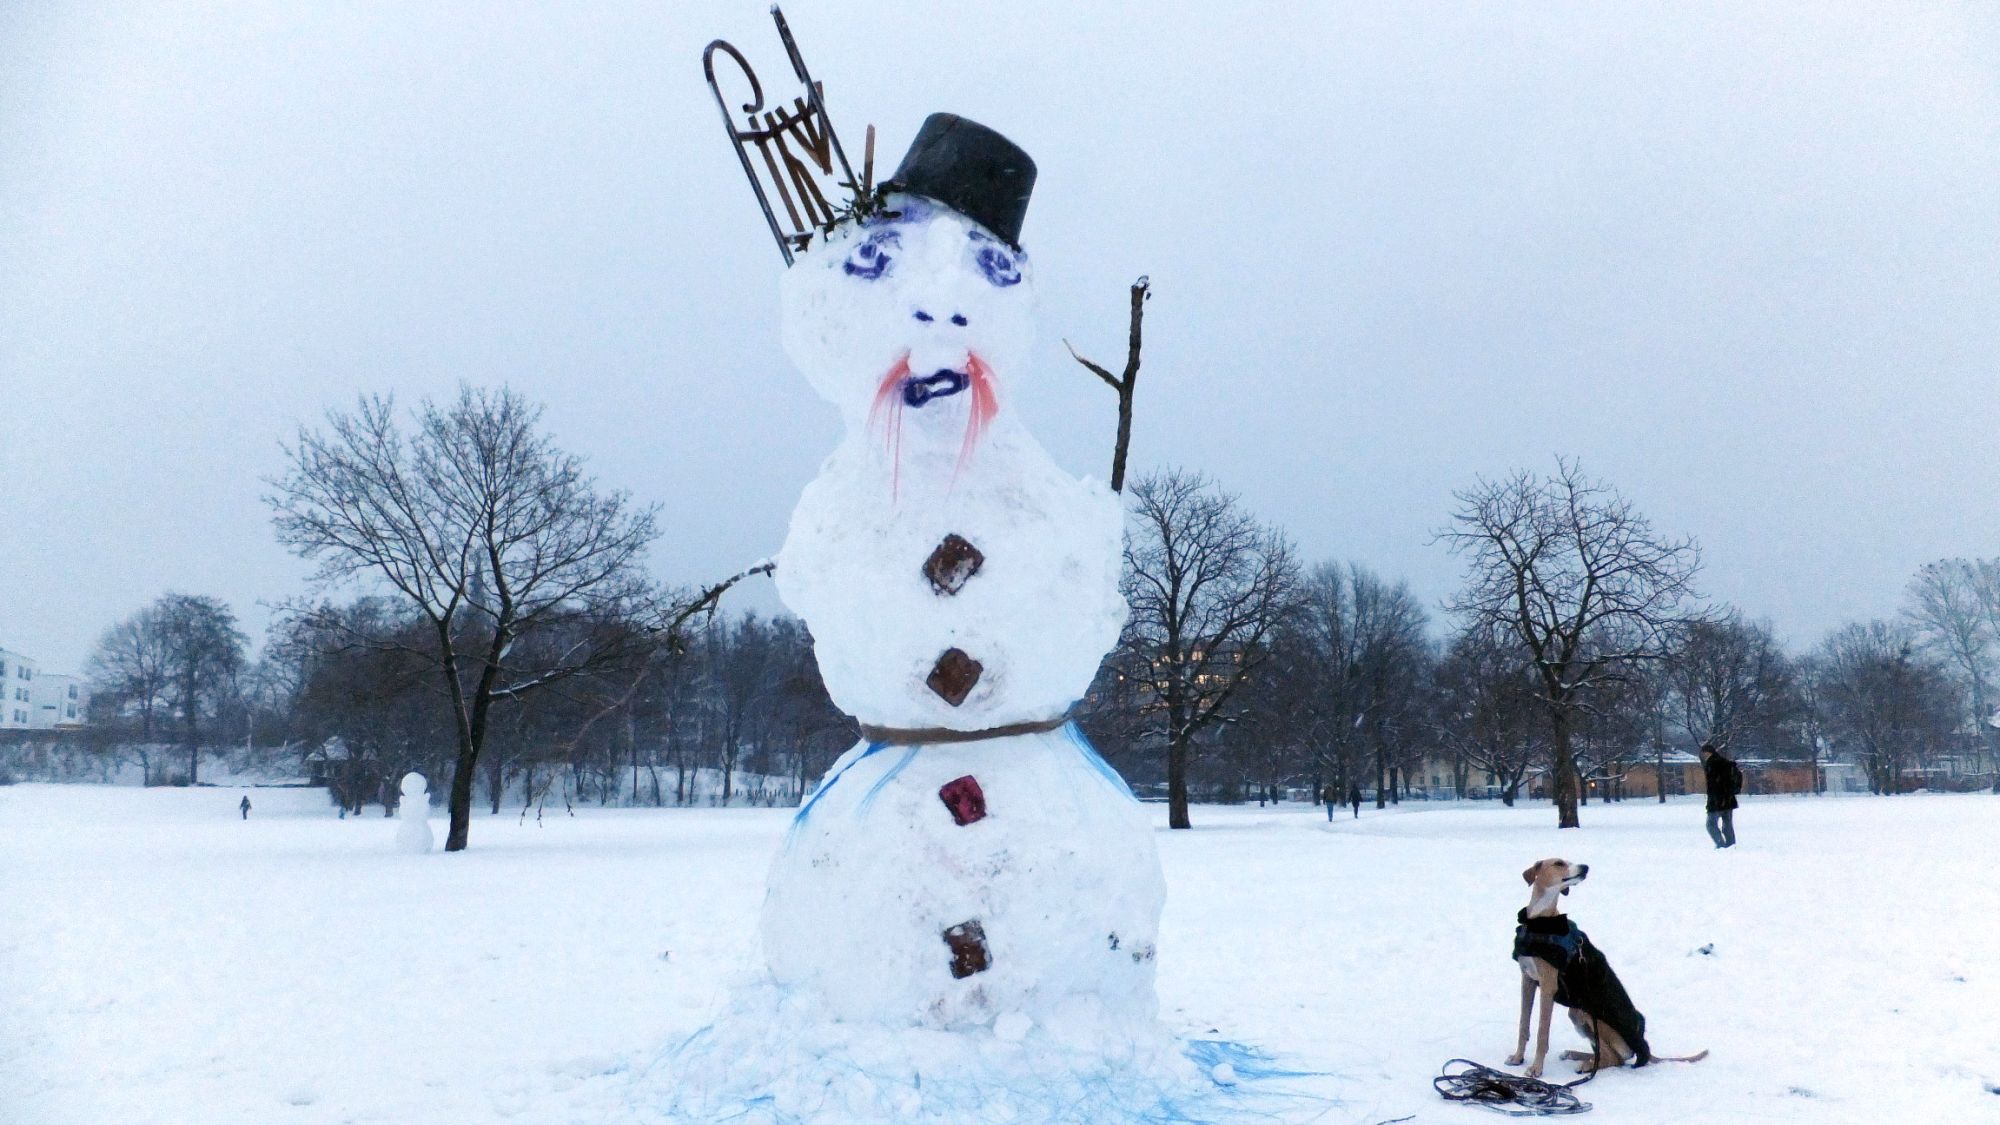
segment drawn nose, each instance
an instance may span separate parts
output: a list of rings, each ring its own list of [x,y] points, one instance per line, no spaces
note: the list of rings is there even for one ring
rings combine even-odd
[[[919,322],[928,323],[934,322],[936,318],[929,312],[920,308],[913,311],[913,318]],[[959,327],[966,327],[970,321],[962,314],[954,313],[949,318],[950,323]]]

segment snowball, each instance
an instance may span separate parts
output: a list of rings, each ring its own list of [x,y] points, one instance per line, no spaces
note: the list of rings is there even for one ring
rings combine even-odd
[[[841,408],[847,434],[796,507],[775,575],[780,596],[810,627],[821,674],[836,705],[866,724],[888,727],[971,730],[1058,717],[1086,691],[1127,615],[1119,589],[1123,517],[1116,498],[1099,482],[1074,479],[1055,465],[1009,407],[1032,341],[1030,277],[998,285],[979,266],[982,253],[1012,253],[951,211],[905,200],[902,222],[850,227],[801,257],[784,279],[786,349],[819,391]],[[922,571],[927,558],[953,534],[983,554],[983,565],[956,594],[938,594]],[[955,706],[926,685],[941,654],[957,647],[982,666],[969,697]],[[896,373],[916,379],[970,380],[964,387],[909,404]],[[854,254],[871,239],[889,241],[856,272]]]
[[[821,998],[839,1018],[956,1029],[987,1026],[1005,1012],[1064,1030],[1108,1012],[1120,1019],[1149,1019],[1154,1015],[1155,942],[1165,891],[1149,817],[1073,727],[985,742],[914,747],[861,744],[841,758],[800,812],[770,872],[761,925],[766,963],[777,982]],[[959,978],[945,931],[976,920],[991,960],[986,967]],[[961,827],[938,792],[964,775],[979,780],[989,814]]]

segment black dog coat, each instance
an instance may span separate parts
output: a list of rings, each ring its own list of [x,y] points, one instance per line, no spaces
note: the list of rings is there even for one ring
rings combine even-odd
[[[1513,949],[1513,957],[1533,956],[1557,968],[1556,1003],[1582,1011],[1605,1027],[1615,1030],[1633,1052],[1635,1066],[1644,1066],[1653,1058],[1644,1036],[1645,1018],[1635,1007],[1605,957],[1566,915],[1529,918],[1524,907],[1519,913]]]

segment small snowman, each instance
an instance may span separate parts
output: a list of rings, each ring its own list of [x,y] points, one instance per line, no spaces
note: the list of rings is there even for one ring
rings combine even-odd
[[[775,572],[781,598],[811,629],[818,666],[834,702],[859,721],[864,738],[833,765],[800,810],[770,873],[761,926],[766,962],[779,985],[815,996],[838,1018],[950,1029],[989,1027],[1008,1040],[1051,1022],[1152,1020],[1155,942],[1165,891],[1148,816],[1068,717],[1122,628],[1120,503],[1102,483],[1074,478],[1056,465],[1011,410],[1011,392],[1030,375],[1033,272],[1019,237],[1036,172],[1032,159],[1001,134],[952,114],[928,117],[872,215],[836,226],[799,255],[782,282],[784,347],[815,389],[842,412],[846,435],[798,502]]]
[[[428,820],[429,804],[426,778],[418,772],[409,772],[401,779],[396,846],[399,851],[415,854],[428,853],[434,847],[434,837]]]

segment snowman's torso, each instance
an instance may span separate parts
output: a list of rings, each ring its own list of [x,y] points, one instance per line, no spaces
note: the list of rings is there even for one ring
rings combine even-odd
[[[1121,542],[1120,511],[1108,489],[1066,476],[1025,433],[995,433],[973,467],[951,482],[952,465],[909,464],[892,500],[872,450],[844,445],[801,497],[775,575],[782,599],[810,628],[822,677],[835,704],[868,726],[973,731],[1060,718],[1087,691],[1105,651],[1114,644],[1126,612],[1117,587]],[[978,672],[957,704],[934,688],[940,659],[953,650],[963,655]],[[977,570],[962,561],[945,580],[962,579],[955,591],[935,584],[934,554],[976,551]],[[926,472],[943,473],[944,481],[921,479]]]

